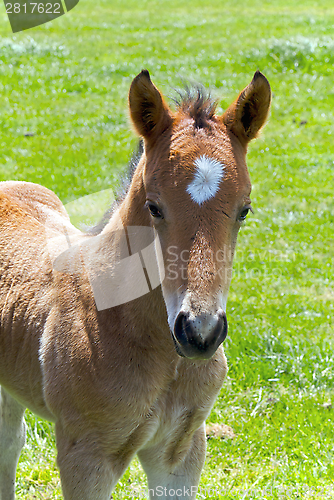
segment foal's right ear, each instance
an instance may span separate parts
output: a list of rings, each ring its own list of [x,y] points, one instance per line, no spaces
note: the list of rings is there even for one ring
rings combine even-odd
[[[172,122],[172,117],[171,112],[158,89],[153,85],[148,70],[144,70],[133,79],[129,93],[129,107],[132,120],[135,127],[139,134],[145,138],[148,142],[152,142],[170,126]]]

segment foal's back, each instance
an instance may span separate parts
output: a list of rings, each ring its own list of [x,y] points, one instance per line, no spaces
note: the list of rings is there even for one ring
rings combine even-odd
[[[53,287],[52,263],[50,257],[50,241],[62,241],[56,236],[64,233],[64,229],[73,236],[80,233],[71,224],[63,205],[55,194],[46,188],[32,183],[30,182],[0,182],[0,365],[0,383],[16,397],[25,407],[28,398],[30,408],[42,416],[51,418],[45,407],[42,391],[42,377],[38,358],[40,338],[46,320],[52,307]]]

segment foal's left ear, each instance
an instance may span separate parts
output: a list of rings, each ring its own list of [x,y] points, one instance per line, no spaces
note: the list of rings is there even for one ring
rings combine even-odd
[[[132,120],[139,134],[145,138],[147,142],[154,142],[157,137],[170,127],[172,120],[172,115],[159,90],[155,87],[150,78],[148,70],[144,70],[136,76],[131,85],[129,93],[129,107]]]
[[[271,99],[271,91],[269,83],[265,76],[258,70],[254,75],[253,79],[249,85],[242,91],[237,99],[226,111],[223,116],[223,120],[226,126],[240,139],[242,143],[246,144],[255,137],[265,122],[269,111]]]

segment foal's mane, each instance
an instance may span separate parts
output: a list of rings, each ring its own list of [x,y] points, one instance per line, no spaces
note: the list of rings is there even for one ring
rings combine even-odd
[[[213,99],[209,91],[199,84],[197,84],[190,87],[186,84],[182,90],[176,90],[178,97],[172,99],[177,107],[177,111],[188,116],[194,120],[196,128],[205,128],[213,117],[217,106],[217,100]]]
[[[204,128],[209,125],[209,121],[213,118],[217,105],[217,101],[212,98],[210,92],[198,83],[190,87],[185,84],[183,89],[174,89],[178,97],[170,97],[176,106],[176,112],[185,115],[194,120],[194,126],[197,128]],[[133,154],[129,162],[127,171],[121,178],[121,188],[116,194],[116,201],[106,211],[99,222],[93,227],[88,229],[87,233],[91,235],[96,235],[100,234],[109,221],[114,212],[125,197],[127,193],[137,166],[144,151],[144,144],[142,139],[140,139],[137,149]]]

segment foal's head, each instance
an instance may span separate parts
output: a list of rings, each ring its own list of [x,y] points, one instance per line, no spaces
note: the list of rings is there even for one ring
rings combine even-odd
[[[152,224],[158,233],[164,259],[165,275],[162,286],[169,324],[178,353],[184,357],[202,359],[210,358],[227,335],[226,303],[231,277],[232,263],[238,232],[251,207],[250,193],[251,185],[245,159],[248,142],[255,137],[265,121],[269,110],[271,93],[269,83],[260,72],[256,72],[252,81],[222,116],[216,116],[214,103],[199,91],[194,98],[188,95],[180,104],[176,113],[170,110],[159,91],[153,84],[147,71],[143,71],[133,80],[129,95],[130,113],[135,126],[145,143],[145,162],[142,179],[146,197],[146,209]]]

